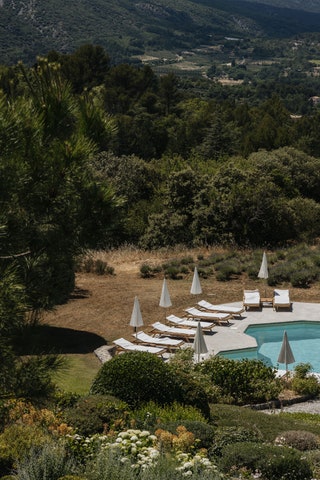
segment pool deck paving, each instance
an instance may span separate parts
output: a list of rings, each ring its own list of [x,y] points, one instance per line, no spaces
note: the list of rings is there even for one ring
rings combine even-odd
[[[249,325],[269,324],[283,322],[291,322],[304,320],[313,321],[320,321],[320,303],[311,303],[293,302],[291,310],[282,308],[275,312],[271,304],[266,304],[260,309],[250,309],[242,313],[242,317],[234,318],[230,320],[230,325],[216,326],[212,334],[206,334],[205,339],[208,350],[208,355],[217,354],[221,352],[246,348],[253,348],[257,346],[256,340],[244,332]],[[242,307],[242,302],[237,302],[228,305]]]

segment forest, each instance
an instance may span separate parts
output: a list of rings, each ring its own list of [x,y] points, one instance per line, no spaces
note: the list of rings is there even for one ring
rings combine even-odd
[[[276,65],[249,78],[244,69],[245,82],[235,85],[223,85],[215,80],[216,71],[207,77],[189,77],[171,72],[159,74],[148,65],[114,64],[103,47],[87,44],[70,54],[52,51],[32,65],[0,66],[0,377],[0,475],[12,472],[14,460],[38,445],[45,446],[42,450],[34,450],[28,465],[20,464],[18,476],[8,478],[43,479],[41,471],[25,473],[41,463],[55,470],[49,480],[68,479],[71,472],[83,472],[74,479],[131,478],[185,478],[166,462],[163,466],[163,476],[138,476],[132,468],[123,471],[123,464],[111,456],[107,465],[96,461],[95,453],[103,444],[98,432],[132,426],[154,429],[158,416],[165,422],[166,408],[158,412],[159,405],[148,404],[138,411],[114,389],[105,404],[105,393],[97,379],[91,400],[83,400],[62,392],[59,399],[51,375],[61,367],[61,357],[49,355],[19,355],[18,347],[29,326],[38,326],[43,312],[67,301],[74,290],[77,263],[84,251],[133,245],[146,250],[182,245],[188,247],[209,246],[274,248],[317,243],[320,231],[320,146],[319,133],[320,111],[316,103],[318,82],[308,71],[287,70],[287,75],[280,75]],[[142,400],[167,402],[162,392],[172,392],[169,420],[173,420],[174,408],[178,408],[177,420],[191,418],[190,430],[197,429],[192,437],[186,429],[168,436],[169,425],[163,426],[170,451],[174,440],[189,438],[188,448],[192,448],[196,438],[210,438],[203,446],[216,445],[211,457],[215,463],[221,457],[231,462],[221,467],[228,472],[241,463],[232,451],[223,456],[222,449],[232,436],[245,443],[244,457],[255,456],[250,465],[258,465],[266,480],[279,479],[279,470],[289,479],[313,479],[310,464],[295,451],[284,449],[270,471],[269,459],[274,457],[276,451],[264,442],[280,430],[278,422],[271,434],[261,426],[260,446],[253,431],[230,430],[215,431],[215,444],[206,424],[210,404],[217,403],[220,394],[228,402],[246,403],[244,380],[247,371],[250,401],[274,398],[280,390],[273,371],[257,362],[252,373],[247,363],[239,366],[227,363],[221,368],[212,360],[212,373],[230,370],[230,375],[222,375],[236,388],[235,376],[240,379],[239,388],[232,397],[229,390],[204,390],[212,381],[205,372],[192,367],[184,357],[169,366],[160,360],[137,355],[137,367],[129,360],[132,370],[128,369],[126,355],[120,355],[118,360],[107,362],[102,374],[115,367],[114,378],[121,380],[125,392],[130,394],[129,383],[117,370],[118,366],[132,379],[139,370],[146,381],[152,378],[152,398],[141,381]],[[92,435],[90,446],[77,435],[70,436],[69,423],[83,435]],[[216,469],[204,477],[201,468],[193,478],[218,478]],[[60,450],[59,436],[69,438],[68,451]],[[43,407],[53,397],[59,415]],[[318,447],[318,441],[308,433],[307,441]],[[215,427],[223,409],[220,405],[215,416]],[[252,424],[253,412],[243,425]],[[242,416],[235,410],[236,426]],[[230,67],[241,75],[239,64]],[[54,443],[47,443],[49,429]],[[81,424],[91,429],[81,433]],[[68,464],[70,457],[75,459],[76,465]],[[200,408],[189,413],[188,407]]]
[[[74,269],[77,256],[87,248],[108,248],[130,243],[148,249],[181,244],[188,246],[220,244],[242,246],[281,246],[303,241],[312,243],[320,234],[320,147],[319,132],[320,110],[309,101],[316,93],[316,83],[310,78],[257,79],[255,87],[249,83],[235,87],[223,87],[209,79],[187,79],[170,73],[159,76],[149,66],[113,65],[101,46],[85,45],[69,55],[52,51],[30,68],[20,63],[13,67],[2,66],[0,79],[1,95],[0,141],[1,145],[1,236],[0,251],[2,268],[15,268],[15,272],[26,289],[26,297],[34,312],[65,300],[74,288]],[[290,105],[299,101],[304,114],[292,115]]]

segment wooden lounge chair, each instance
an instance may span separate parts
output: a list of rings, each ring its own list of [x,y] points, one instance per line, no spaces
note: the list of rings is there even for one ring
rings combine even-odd
[[[260,294],[259,290],[244,290],[243,303],[245,310],[247,310],[250,308],[261,308],[261,301]]]
[[[292,306],[292,302],[290,301],[290,297],[289,290],[285,290],[275,289],[273,295],[273,309],[277,311],[278,311],[279,308],[288,308],[291,310]]]
[[[224,324],[222,323],[230,324],[229,319],[231,319],[233,315],[226,313],[205,312],[193,307],[185,310],[188,314],[188,316],[194,319],[199,319],[205,321],[211,321],[219,325]]]
[[[245,311],[245,307],[239,307],[224,305],[223,304],[215,305],[205,300],[202,300],[198,302],[198,306],[206,311],[208,311],[220,313],[227,313],[232,315],[233,316],[237,316],[241,317],[241,314]]]
[[[181,347],[184,343],[182,340],[166,337],[154,337],[142,331],[140,331],[133,334],[135,338],[135,342],[138,342],[138,344],[151,345],[151,346],[160,347],[166,348],[171,351]]]
[[[178,317],[175,315],[171,315],[166,317],[167,321],[177,327],[184,327],[197,328],[198,322],[197,320],[192,320]],[[203,331],[210,331],[214,328],[215,324],[214,322],[204,321],[205,322],[200,322],[200,325]]]
[[[194,339],[196,333],[196,329],[194,328],[186,328],[174,327],[168,326],[160,322],[155,322],[157,323],[152,324],[152,331],[158,334],[163,335],[170,337],[183,339],[187,342]]]
[[[123,338],[119,338],[113,342],[116,347],[116,354],[132,351],[148,352],[154,354],[161,356],[168,351],[164,348],[157,347],[148,345],[141,345],[135,344]]]

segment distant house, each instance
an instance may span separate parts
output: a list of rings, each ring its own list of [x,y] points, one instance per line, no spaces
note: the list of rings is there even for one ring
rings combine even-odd
[[[309,101],[315,106],[316,106],[320,105],[320,96],[313,96],[309,98]]]

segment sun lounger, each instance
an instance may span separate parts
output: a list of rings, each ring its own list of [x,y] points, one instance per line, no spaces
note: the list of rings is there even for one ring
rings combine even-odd
[[[175,326],[180,327],[184,327],[197,328],[198,322],[197,320],[192,320],[178,317],[175,315],[171,315],[165,318],[172,324]],[[216,323],[212,322],[205,321],[200,323],[203,331],[212,331]]]
[[[158,347],[163,346],[161,347],[166,348],[169,350],[174,350],[181,347],[184,343],[182,340],[175,339],[167,337],[154,337],[145,333],[146,332],[140,331],[132,335],[135,337],[135,341],[139,343],[140,344],[144,344]]]
[[[144,345],[138,345],[131,342],[122,338],[113,341],[116,347],[116,354],[125,352],[134,351],[147,352],[158,355],[162,356],[167,350],[164,348],[157,347]]]
[[[240,316],[241,318],[241,314],[245,311],[245,307],[238,307],[219,304],[220,305],[215,305],[205,300],[200,300],[198,304],[200,308],[205,310],[220,313],[226,313],[230,314],[234,316]]]
[[[250,308],[261,308],[261,301],[260,294],[259,290],[244,290],[243,303],[243,305],[246,310]]]
[[[152,325],[153,329],[152,331],[153,331],[161,335],[163,335],[176,338],[181,338],[185,340],[187,343],[190,339],[193,340],[194,338],[196,333],[196,329],[194,328],[189,328],[171,327],[161,323],[162,322],[157,322]]]
[[[193,318],[195,319],[199,319],[205,321],[211,321],[219,325],[223,323],[225,323],[230,324],[229,320],[230,318],[231,320],[232,316],[231,314],[223,313],[205,312],[200,310],[193,307],[185,310],[188,314],[188,316]]]
[[[273,307],[277,312],[279,308],[287,308],[291,309],[292,305],[292,301],[291,303],[290,298],[289,290],[284,290],[276,289],[274,290],[273,299]]]

